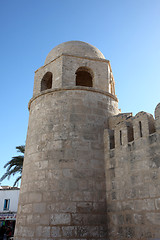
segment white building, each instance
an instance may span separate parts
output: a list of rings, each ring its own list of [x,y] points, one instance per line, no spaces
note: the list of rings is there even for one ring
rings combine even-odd
[[[19,192],[19,188],[15,187],[4,186],[0,186],[0,229],[3,225],[6,229],[8,228],[12,229],[12,233],[13,235],[15,225],[17,210],[18,206]]]

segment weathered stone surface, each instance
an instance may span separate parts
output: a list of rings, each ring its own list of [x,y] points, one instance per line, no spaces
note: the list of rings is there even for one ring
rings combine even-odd
[[[25,157],[15,234],[15,240],[68,240],[85,240],[89,239],[94,240],[136,240],[157,240],[160,236],[160,104],[158,104],[155,111],[155,120],[151,114],[141,112],[133,117],[131,113],[119,114],[118,103],[115,93],[113,76],[109,61],[105,59],[101,52],[94,47],[86,43],[73,41],[59,45],[49,53],[44,66],[37,70],[35,74],[33,97],[29,103],[30,116],[27,136]]]
[[[142,239],[146,240],[155,238],[160,236],[158,228],[160,221],[159,211],[160,207],[159,201],[160,197],[160,189],[159,185],[160,177],[160,170],[159,166],[160,158],[160,151],[159,122],[158,111],[156,116],[157,120],[153,119],[152,115],[142,112],[133,117],[131,114],[125,114],[114,116],[109,118],[109,129],[105,130],[104,138],[105,150],[106,174],[107,205],[109,228],[108,226],[109,235],[111,240],[120,239],[135,239],[137,240]],[[155,120],[157,121],[157,125],[155,124]]]
[[[104,128],[108,127],[108,117],[119,113],[118,106],[118,102],[114,90],[114,81],[112,71],[109,63],[95,47],[81,42],[71,42],[72,46],[71,50],[73,54],[71,56],[67,49],[52,51],[57,57],[49,55],[47,58],[47,65],[43,66],[35,72],[35,78],[33,96],[29,104],[30,115],[27,135],[25,156],[16,229],[20,228],[20,232],[15,231],[15,239],[23,236],[23,240],[39,239],[53,239],[57,240],[74,239],[106,239],[107,234],[106,211],[106,197],[105,174],[104,150],[103,137]],[[89,80],[84,81],[79,72],[87,73],[91,78],[91,86],[87,85]],[[31,227],[34,235],[28,236],[26,231],[23,232],[23,227]],[[90,53],[90,56],[85,54],[85,56],[77,55],[77,48],[82,53]],[[62,46],[69,46],[67,43]],[[90,46],[93,51],[95,52],[90,51]],[[81,81],[80,85],[77,81]]]

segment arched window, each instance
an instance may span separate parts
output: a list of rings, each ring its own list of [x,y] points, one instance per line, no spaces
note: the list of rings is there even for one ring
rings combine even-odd
[[[84,67],[80,67],[76,72],[76,86],[80,86],[93,87],[92,76],[89,69]]]
[[[52,73],[51,72],[47,72],[43,77],[41,83],[41,91],[48,90],[46,89],[51,89],[52,87]]]

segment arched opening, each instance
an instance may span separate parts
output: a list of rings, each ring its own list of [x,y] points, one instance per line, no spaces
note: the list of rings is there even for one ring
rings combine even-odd
[[[84,67],[79,68],[76,72],[76,86],[80,86],[93,87],[92,76],[88,69]]]
[[[41,83],[41,91],[48,90],[46,89],[51,89],[52,87],[52,73],[51,72],[47,72],[43,77]]]

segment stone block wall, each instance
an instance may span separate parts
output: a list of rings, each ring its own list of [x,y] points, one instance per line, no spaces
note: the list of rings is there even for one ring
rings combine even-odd
[[[51,72],[52,74],[52,89],[59,88],[63,87],[62,86],[62,60],[63,62],[62,56],[60,56],[52,62],[51,63],[44,66],[43,66],[36,71],[35,72],[34,83],[33,96],[35,96],[41,92],[41,83],[42,79],[47,72]]]
[[[74,87],[76,83],[75,84],[76,77],[75,72],[76,74],[77,69],[81,67],[85,67],[91,70],[92,71],[93,79],[93,86],[96,90],[97,89],[108,92],[109,80],[110,77],[109,72],[109,61],[104,59],[98,59],[82,58],[74,56],[64,55],[63,58],[63,82],[62,80],[63,87],[67,87],[71,86]]]
[[[29,103],[30,112],[19,202],[15,233],[15,240],[65,240],[69,239],[86,240],[128,240],[157,240],[160,236],[160,104],[156,107],[155,120],[152,115],[142,112],[133,117],[131,113],[119,114],[118,100],[115,94],[115,83],[110,63],[97,48],[89,44],[78,41],[70,41],[59,45],[50,51],[43,66],[35,72],[33,96]]]
[[[32,99],[30,106],[30,111],[29,124],[27,136],[25,157],[22,178],[21,188],[15,234],[15,240],[26,240],[55,239],[59,240],[72,239],[96,239],[107,240],[106,200],[103,134],[104,128],[108,127],[108,117],[118,113],[117,102],[105,95],[94,91],[94,89],[88,91],[87,88],[77,89],[48,91],[36,98]]]
[[[158,105],[155,112],[155,121],[151,115],[144,112],[139,113],[134,117],[130,114],[121,114],[111,117],[109,120],[110,129],[106,129],[104,134],[105,150],[106,176],[106,188],[108,221],[109,236],[111,240],[144,239],[142,240],[156,239],[160,239],[160,136],[159,132],[160,124],[160,114],[159,105]]]
[[[64,54],[62,54],[54,60],[38,69],[35,73],[34,84],[33,97],[41,93],[41,83],[42,79],[47,72],[48,74],[48,72],[52,74],[52,89],[64,88],[69,87],[75,87],[76,85],[76,72],[79,68],[83,67],[91,71],[92,73],[93,88],[110,93],[111,93],[111,90],[109,90],[109,86],[110,82],[113,77],[112,70],[109,61],[105,59],[85,58]],[[111,94],[115,95],[115,92]]]

